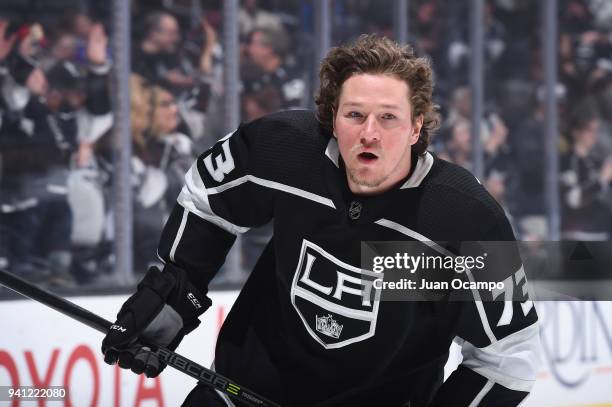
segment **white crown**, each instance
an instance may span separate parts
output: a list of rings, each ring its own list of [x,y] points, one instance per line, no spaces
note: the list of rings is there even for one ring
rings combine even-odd
[[[326,335],[334,338],[339,339],[343,326],[339,324],[332,318],[331,314],[328,314],[328,316],[316,316],[316,330]]]

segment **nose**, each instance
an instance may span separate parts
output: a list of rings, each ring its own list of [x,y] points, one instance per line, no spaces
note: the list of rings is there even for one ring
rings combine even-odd
[[[360,137],[362,144],[368,145],[379,141],[380,137],[378,126],[375,115],[369,115],[364,122],[361,132]]]

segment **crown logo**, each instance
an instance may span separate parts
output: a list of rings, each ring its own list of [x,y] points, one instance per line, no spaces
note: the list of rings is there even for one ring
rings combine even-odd
[[[339,339],[343,326],[339,324],[332,318],[331,314],[328,314],[328,316],[320,316],[316,315],[316,330],[326,335],[334,338]]]

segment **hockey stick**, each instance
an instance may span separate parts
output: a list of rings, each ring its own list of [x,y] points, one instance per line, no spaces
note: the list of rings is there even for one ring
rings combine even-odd
[[[280,405],[264,398],[250,390],[236,384],[227,378],[163,347],[152,344],[146,344],[159,359],[168,365],[198,380],[198,382],[221,391],[231,397],[253,406],[264,407],[280,407]],[[47,306],[96,330],[106,334],[113,323],[71,302],[22,279],[6,271],[0,269],[0,284],[22,295]]]

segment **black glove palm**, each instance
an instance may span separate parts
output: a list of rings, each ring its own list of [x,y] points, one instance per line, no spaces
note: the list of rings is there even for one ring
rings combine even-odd
[[[168,263],[163,272],[155,267],[151,267],[139,285],[137,292],[126,301],[117,315],[117,320],[103,340],[102,347],[105,362],[111,364],[118,362],[120,367],[130,369],[138,374],[144,373],[149,377],[156,377],[166,366],[142,343],[159,345],[174,350],[185,335],[197,327],[199,323],[198,317],[210,306],[211,301],[189,282],[185,271]]]

